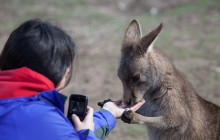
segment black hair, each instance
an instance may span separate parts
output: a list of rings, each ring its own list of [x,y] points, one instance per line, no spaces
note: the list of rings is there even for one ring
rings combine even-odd
[[[7,41],[0,56],[0,70],[8,70],[13,69],[20,68],[25,66],[47,77],[54,83],[55,87],[59,84],[65,73],[68,66],[70,69],[65,86],[69,83],[72,73],[72,64],[75,54],[74,47],[75,45],[70,36],[61,29],[55,26],[48,22],[44,22],[39,19],[32,19],[34,20],[29,20],[25,22],[12,32]]]

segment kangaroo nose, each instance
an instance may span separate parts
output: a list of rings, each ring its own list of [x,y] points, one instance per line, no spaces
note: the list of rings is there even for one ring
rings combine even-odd
[[[128,105],[126,106],[130,106],[131,104],[131,99],[127,100],[126,104]]]

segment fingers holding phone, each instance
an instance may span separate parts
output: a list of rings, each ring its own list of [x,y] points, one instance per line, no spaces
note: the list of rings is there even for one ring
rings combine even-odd
[[[69,106],[67,116],[68,118],[71,122],[77,131],[84,129],[89,129],[93,131],[94,131],[93,114],[93,108],[92,108],[86,105],[88,105],[88,100],[87,96],[79,94],[71,94],[71,95],[69,99]]]
[[[71,122],[72,120],[71,118],[72,114],[76,114],[80,119],[81,121],[84,120],[84,119],[86,115],[87,107],[88,104],[88,100],[87,96],[79,94],[71,94],[70,98],[69,99],[69,106],[68,110],[67,117]]]
[[[86,115],[84,119],[84,120],[81,121],[79,117],[77,115],[73,114],[72,115],[72,120],[74,124],[74,126],[77,132],[78,131],[79,131],[83,129],[89,129],[93,131],[94,131],[94,127],[93,116],[93,112],[94,112],[93,108],[92,108],[88,106],[87,105],[87,110]]]

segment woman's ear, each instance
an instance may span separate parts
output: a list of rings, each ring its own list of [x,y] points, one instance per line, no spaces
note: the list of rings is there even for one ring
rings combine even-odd
[[[70,67],[67,67],[66,71],[64,75],[59,83],[56,87],[57,91],[60,92],[61,92],[63,88],[64,88],[66,83],[67,77],[70,71]]]

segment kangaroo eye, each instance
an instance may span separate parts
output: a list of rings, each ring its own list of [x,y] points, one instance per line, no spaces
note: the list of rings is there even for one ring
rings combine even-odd
[[[140,77],[139,73],[138,75],[137,75],[132,78],[132,82],[134,83],[139,81]]]

